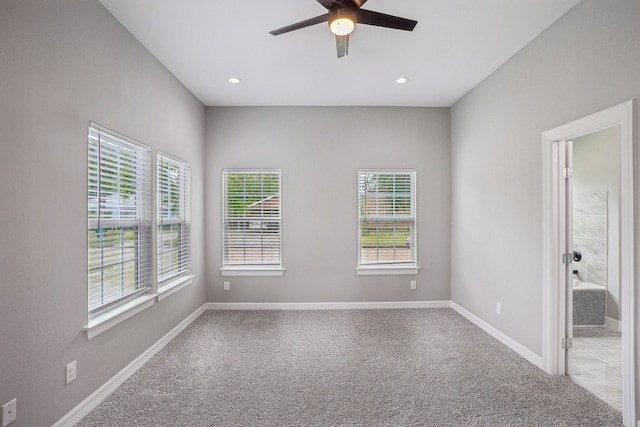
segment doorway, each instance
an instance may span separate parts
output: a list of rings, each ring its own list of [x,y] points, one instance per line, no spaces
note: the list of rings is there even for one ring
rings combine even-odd
[[[634,320],[634,281],[633,178],[634,174],[633,157],[633,130],[634,104],[630,101],[542,133],[543,135],[543,274],[543,368],[548,374],[559,375],[570,374],[573,362],[571,344],[573,336],[573,264],[573,217],[568,213],[572,211],[573,195],[572,182],[569,178],[573,171],[572,140],[610,128],[617,128],[617,204],[619,223],[616,241],[619,257],[615,262],[619,273],[621,326],[622,411],[624,424],[628,426],[635,425],[635,388],[634,345],[635,341]]]
[[[622,412],[622,353],[621,340],[620,293],[618,241],[619,232],[618,215],[618,157],[619,125],[578,137],[567,143],[569,149],[567,162],[572,168],[568,197],[571,201],[572,210],[566,212],[573,225],[566,230],[571,233],[572,261],[568,267],[571,273],[567,288],[567,301],[572,303],[572,309],[566,311],[572,323],[567,335],[572,339],[570,348],[567,352],[567,364],[565,371],[575,382]]]

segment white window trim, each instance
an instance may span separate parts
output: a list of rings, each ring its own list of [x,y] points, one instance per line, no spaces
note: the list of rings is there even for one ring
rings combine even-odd
[[[83,329],[88,340],[93,338],[110,329],[149,307],[155,303],[156,294],[147,293],[116,306],[112,309],[107,310],[91,317],[87,326]]]
[[[190,163],[162,151],[158,150],[156,154],[156,205],[155,209],[156,221],[156,251],[155,255],[156,265],[156,279],[159,294],[163,294],[176,286],[176,282],[180,283],[189,279],[181,280],[185,277],[194,277],[191,274],[191,256],[190,205]],[[158,259],[160,250],[158,246],[158,229],[161,221],[163,225],[176,224],[180,224],[188,228],[187,243],[187,250],[188,258],[186,262],[187,267],[184,271],[172,272],[164,278],[160,278],[159,263]],[[185,181],[183,183],[180,200],[183,218],[161,218],[160,193],[159,184],[160,162],[161,158],[174,162],[184,169],[182,177]]]
[[[131,297],[104,309],[97,309],[94,313],[88,312],[88,319],[87,326],[83,328],[88,340],[92,338],[129,318],[154,304],[156,295],[153,291],[155,285],[153,276],[150,276],[150,285],[145,291],[140,293],[140,295]],[[114,137],[148,152],[149,162],[151,161],[151,147],[90,121],[89,128],[107,134],[111,137]],[[102,220],[101,224],[109,225],[114,224],[121,226],[124,223],[130,222],[135,226],[144,222],[140,220],[131,221],[118,219],[110,220]],[[154,257],[152,239],[150,236],[147,244],[150,250],[149,257]],[[151,227],[153,212],[153,208],[149,200],[150,217],[149,220],[149,227]],[[148,174],[147,179],[151,179],[151,164],[148,164]],[[88,226],[92,227],[92,221],[88,221]],[[149,190],[151,193],[152,189],[150,186]]]
[[[415,262],[403,262],[384,264],[360,264],[362,255],[361,254],[362,247],[361,242],[361,230],[360,213],[358,212],[358,255],[356,271],[357,275],[414,275],[418,274],[420,268],[417,261],[418,257],[417,238],[418,233],[417,212],[417,171],[414,169],[386,169],[364,168],[358,170],[358,181],[360,177],[361,172],[396,172],[400,173],[405,172],[412,172],[414,175],[414,210],[415,214],[414,221],[414,241],[416,246],[415,251]],[[359,184],[358,182],[358,209],[359,209]]]
[[[220,268],[221,276],[241,276],[250,277],[269,276],[273,277],[278,276],[283,276],[285,269],[281,267],[271,268],[261,267],[240,266],[236,267],[226,267]]]
[[[193,283],[193,279],[196,275],[188,274],[190,275],[181,276],[170,281],[166,283],[158,290],[157,297],[157,301],[159,302],[185,288]]]
[[[251,277],[276,277],[283,276],[285,269],[283,265],[283,247],[282,224],[283,213],[282,210],[282,199],[280,198],[280,210],[279,214],[280,218],[280,227],[279,231],[280,235],[280,264],[274,265],[225,265],[224,255],[225,245],[224,233],[225,211],[227,192],[224,179],[225,173],[231,172],[238,173],[248,173],[271,172],[280,174],[279,191],[280,197],[282,196],[282,171],[279,169],[223,169],[222,190],[222,232],[223,236],[222,241],[222,251],[223,257],[222,262],[223,266],[219,269],[222,276]]]
[[[372,266],[360,266],[356,268],[357,275],[414,275],[418,274],[420,268],[416,265],[412,264],[404,266],[394,264],[390,266],[382,266],[378,265]]]

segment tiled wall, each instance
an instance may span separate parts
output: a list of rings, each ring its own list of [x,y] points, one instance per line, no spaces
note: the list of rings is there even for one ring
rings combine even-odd
[[[574,249],[582,252],[582,261],[573,263],[573,269],[579,271],[578,278],[582,281],[605,286],[607,285],[607,206],[608,193],[604,192],[574,193],[573,204],[573,235]]]

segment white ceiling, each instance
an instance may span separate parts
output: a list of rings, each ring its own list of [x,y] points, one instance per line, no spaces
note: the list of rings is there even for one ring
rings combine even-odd
[[[269,31],[325,13],[326,9],[314,0],[99,0],[105,7],[206,106],[290,105],[305,106],[450,106],[575,5],[579,0],[370,0],[362,8],[416,20],[418,24],[413,33],[358,24],[351,36],[349,56],[341,59],[336,58],[335,40],[325,23],[273,37]],[[241,84],[231,85],[226,80],[232,76],[241,78]],[[403,85],[395,84],[395,78],[406,76],[410,81]]]

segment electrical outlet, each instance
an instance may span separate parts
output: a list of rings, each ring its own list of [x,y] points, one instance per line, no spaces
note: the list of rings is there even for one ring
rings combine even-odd
[[[497,302],[496,305],[496,314],[501,315],[501,303]]]
[[[14,399],[2,406],[2,427],[5,427],[11,423],[16,420],[16,399]]]
[[[230,289],[230,282],[226,281],[224,283],[224,289],[225,291],[229,291]]]
[[[410,283],[410,289],[415,290],[417,288],[417,284],[415,280],[412,280]]]
[[[66,384],[68,384],[72,382],[76,379],[76,361],[74,361],[66,365],[65,373],[66,375]]]

